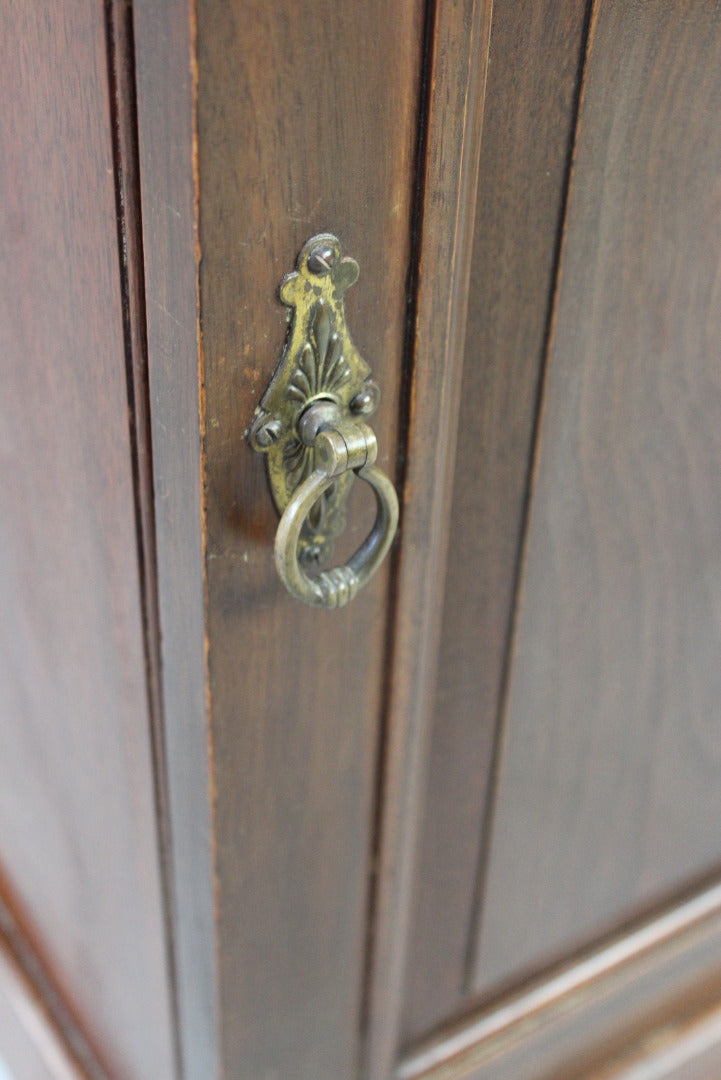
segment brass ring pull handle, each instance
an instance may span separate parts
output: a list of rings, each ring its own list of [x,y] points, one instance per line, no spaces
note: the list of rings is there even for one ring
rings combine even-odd
[[[283,356],[256,412],[248,434],[252,448],[266,455],[270,487],[281,518],[275,539],[275,562],[279,575],[292,596],[310,605],[331,608],[344,607],[373,576],[390,548],[398,524],[398,501],[392,483],[375,464],[377,445],[374,433],[364,420],[376,409],[380,394],[368,367],[353,344],[345,322],[344,293],[357,280],[359,269],[355,261],[342,255],[338,238],[324,233],[306,242],[298,258],[296,271],[283,278],[279,298],[294,311]],[[377,505],[376,519],[370,534],[344,566],[321,570],[345,524],[344,507],[355,474],[373,487]]]
[[[383,561],[395,535],[398,519],[398,501],[392,483],[375,464],[377,445],[373,430],[363,423],[349,423],[335,427],[321,428],[315,440],[316,469],[296,490],[283,514],[277,530],[275,542],[275,560],[278,573],[291,595],[310,605],[336,609],[347,604],[370,579]],[[376,520],[370,534],[346,564],[323,572],[316,578],[309,577],[301,567],[298,557],[298,544],[303,526],[310,512],[338,476],[350,469],[373,488],[377,504]]]

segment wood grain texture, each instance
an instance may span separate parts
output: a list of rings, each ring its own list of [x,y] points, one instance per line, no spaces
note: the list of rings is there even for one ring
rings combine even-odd
[[[116,183],[116,202],[123,317],[130,404],[129,415],[134,485],[136,493],[140,571],[153,730],[160,744],[162,738],[162,695],[160,687],[159,631],[157,601],[157,573],[155,549],[155,524],[146,328],[140,187],[137,136],[137,113],[132,0],[113,0],[108,6],[107,20],[111,102],[111,115]],[[161,775],[163,751],[159,744],[157,753]]]
[[[169,979],[175,1069],[180,1068],[179,1028],[174,933],[175,886],[173,878],[166,743],[163,708],[161,642],[158,591],[150,399],[138,139],[133,8],[131,0],[114,0],[106,7],[117,217],[123,317],[128,385],[131,454],[136,507],[136,522],[150,722],[152,735],[154,785],[164,917],[164,932]]]
[[[540,371],[545,348],[548,313],[554,285],[557,242],[566,186],[568,147],[572,133],[585,13],[579,0],[549,0],[530,9],[505,0],[494,0],[459,420],[458,448],[450,516],[450,544],[429,765],[404,1002],[403,1039],[409,1041],[450,1015],[463,1002],[487,784],[502,686]]]
[[[294,6],[278,0],[199,0],[197,11],[200,289],[204,360],[209,674],[215,769],[222,1061],[227,1075],[242,1080],[291,1076],[299,1080],[349,1080],[357,1073],[375,760],[384,666],[388,591],[387,565],[346,610],[326,613],[301,606],[286,594],[274,567],[273,542],[277,522],[261,458],[251,451],[244,434],[283,349],[287,314],[278,301],[278,287],[307,238],[330,229],[360,265],[360,280],[348,294],[346,308],[351,334],[383,391],[374,421],[381,467],[393,478],[405,318],[423,6],[418,0],[327,1]],[[371,526],[371,500],[360,489],[338,557]]]
[[[13,1080],[91,1080],[57,1028],[23,969],[0,935],[0,1075],[4,1076],[3,1065],[8,1069]]]
[[[417,271],[411,283],[417,291],[411,311],[411,362],[406,385],[408,421],[401,517],[401,547],[396,565],[393,651],[388,672],[385,725],[381,745],[380,815],[374,862],[378,884],[374,900],[367,1014],[366,1067],[372,1080],[385,1080],[391,1073],[400,1038],[399,1028],[418,825],[424,790],[428,723],[434,685],[457,423],[488,46],[492,3],[473,0],[457,4],[443,0],[429,8],[424,129],[418,157],[419,183],[417,191]]]
[[[170,842],[172,852],[173,922],[183,1080],[215,1080],[220,1074],[218,1024],[211,769],[212,746],[209,741],[205,622],[203,507],[201,468],[201,381],[197,286],[199,256],[196,218],[195,67],[194,6],[166,0],[135,0],[134,9],[139,159],[141,194],[156,531]]]
[[[108,1080],[109,1074],[83,1032],[77,1018],[58,989],[40,957],[32,937],[32,928],[25,922],[16,897],[6,880],[0,880],[0,961],[4,974],[0,979],[5,1000],[3,1018],[0,1022],[0,1059],[20,1054],[22,1059],[46,1058],[45,1047],[49,1043],[51,1047],[49,1053],[52,1059],[61,1058],[66,1068],[73,1068],[87,1080]],[[33,1070],[19,1069],[19,1076],[34,1075]]]
[[[136,532],[114,180],[105,13],[101,4],[88,2],[39,5],[13,0],[0,12],[0,68],[5,106],[0,117],[0,324],[3,391],[0,428],[0,609],[0,714],[3,718],[0,763],[0,864],[22,906],[44,964],[112,1076],[170,1080],[173,1069]]]
[[[396,1080],[587,1080],[607,1068],[612,1076],[624,1076],[623,1067],[640,1066],[634,1080],[666,1077],[666,1071],[651,1071],[666,1062],[672,1044],[689,1065],[715,1053],[710,1019],[721,995],[721,887],[716,883],[649,921],[612,938],[601,947],[575,959],[552,974],[500,999],[493,1006],[468,1017],[423,1043],[405,1057],[397,1069]],[[715,1073],[697,1074],[712,1080]],[[691,1071],[673,1076],[696,1076]]]
[[[717,1001],[706,1002],[706,1009],[689,1015],[690,1011],[684,1002],[683,1012],[669,1020],[665,1025],[645,1035],[638,1043],[610,1063],[591,1070],[587,1068],[581,1073],[569,1074],[567,1080],[574,1078],[589,1080],[716,1080],[721,1070],[721,1011]]]
[[[513,661],[487,892],[474,986],[480,990],[539,965],[630,917],[721,862],[721,712],[721,591],[721,488],[717,480],[721,450],[721,126],[721,16],[717,5],[698,1],[688,4],[603,3],[594,14],[564,245]]]

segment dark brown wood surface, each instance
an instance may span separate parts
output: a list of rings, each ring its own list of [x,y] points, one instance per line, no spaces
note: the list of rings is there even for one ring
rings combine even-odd
[[[21,1080],[26,1077],[33,1080],[90,1080],[69,1049],[44,1008],[43,1002],[36,995],[32,985],[12,955],[0,946],[0,1076],[9,1080]]]
[[[567,218],[508,700],[487,890],[474,982],[478,991],[541,964],[646,908],[721,863],[721,664],[721,486],[718,481],[721,450],[721,12],[716,4],[696,0],[687,4],[601,3],[594,12]]]
[[[137,95],[138,148],[141,195],[144,286],[151,413],[164,719],[172,882],[171,931],[174,944],[183,1080],[215,1080],[219,1075],[217,983],[211,777],[212,746],[209,739],[206,658],[200,415],[200,332],[197,301],[197,243],[194,26],[191,6],[168,0],[135,0],[133,7]]]
[[[274,568],[273,543],[277,523],[262,459],[249,448],[244,435],[282,350],[287,323],[277,290],[305,241],[317,232],[333,231],[360,265],[360,279],[346,297],[351,336],[382,387],[382,403],[374,419],[381,467],[395,477],[399,385],[402,373],[421,48],[420,0],[320,1],[296,6],[281,2],[199,0],[197,8],[199,228],[206,471],[209,697],[214,759],[221,1041],[225,1074],[241,1080],[272,1076],[300,1080],[349,1080],[357,1074],[376,749],[384,670],[389,573],[387,565],[347,609],[330,613],[301,606],[286,593]],[[371,499],[360,489],[340,556],[370,528]]]
[[[619,925],[721,862],[717,656],[721,639],[719,459],[721,432],[721,231],[721,17],[710,2],[596,5],[546,393],[494,811],[494,845],[486,867],[481,830],[508,644],[540,364],[546,340],[585,4],[545,4],[522,17],[507,0],[497,0],[486,97],[491,0],[318,2],[297,10],[279,0],[137,0],[33,6],[13,0],[0,16],[0,59],[7,106],[0,121],[0,325],[3,365],[0,603],[0,1049],[17,1079],[232,1080],[388,1080],[400,1045],[458,1009],[468,988],[480,996]],[[402,490],[403,520],[394,558],[349,609],[335,614],[302,609],[283,592],[272,563],[275,515],[262,468],[243,436],[281,350],[286,326],[276,287],[305,239],[324,228],[336,231],[362,272],[347,301],[352,334],[381,384],[380,461]],[[719,886],[476,1011],[402,1056],[398,1078],[636,1077],[649,1051],[658,1076],[713,1077],[719,1059]],[[358,493],[341,555],[369,528],[370,505]],[[488,885],[475,957],[467,954],[479,881]],[[416,859],[430,740],[430,782],[420,859]],[[476,202],[480,133],[487,100],[481,190]],[[462,382],[468,276],[474,282]],[[173,1044],[176,987],[182,1066]],[[435,698],[444,581],[447,592]]]
[[[582,3],[550,1],[528,8],[503,0],[495,0],[493,7],[459,423],[436,698],[406,980],[403,1040],[415,1038],[459,1007],[465,994],[468,949],[472,934],[478,864],[488,776],[499,707],[540,372],[544,352],[573,125],[585,14]]]
[[[116,213],[121,274],[123,323],[126,352],[132,467],[135,496],[138,553],[153,760],[153,772],[164,916],[164,931],[169,977],[174,1059],[178,1068],[181,1062],[175,939],[175,883],[173,879],[166,740],[163,710],[162,670],[155,526],[156,511],[153,472],[145,296],[145,278],[140,187],[133,5],[132,0],[113,0],[106,8],[114,164],[116,183]]]
[[[108,1080],[109,1073],[87,1038],[67,1001],[63,997],[39,954],[31,930],[6,879],[0,882],[0,1018],[0,1058],[13,1062],[13,1080],[26,1076],[33,1077],[43,1066],[35,1059],[41,1059],[49,1067],[70,1070],[73,1077],[83,1076],[83,1080]]]
[[[719,1059],[718,1003],[721,996],[721,886],[715,884],[651,920],[613,936],[600,947],[578,956],[549,975],[534,981],[436,1034],[408,1054],[399,1064],[395,1080],[590,1080],[597,1077],[636,1080],[667,1077],[715,1080],[717,1073],[708,1064]],[[686,1066],[673,1071],[673,1060]]]
[[[400,551],[394,570],[393,640],[386,692],[386,711],[380,749],[377,831],[373,862],[377,880],[371,911],[371,944],[366,1025],[365,1069],[374,1080],[387,1080],[397,1053],[418,823],[424,794],[428,724],[435,672],[448,532],[452,472],[460,392],[469,275],[492,5],[484,0],[472,0],[459,4],[444,1],[428,8],[422,137],[418,152],[414,270],[410,283],[413,299],[409,312],[410,352],[404,395],[408,426],[404,456]]]
[[[0,1075],[3,1080],[21,1080],[26,1077],[32,1080],[108,1080],[108,1074],[85,1039],[77,1024],[39,960],[17,917],[8,906],[6,898],[10,891],[6,882],[1,882],[3,896],[0,900]]]
[[[721,1070],[721,1011],[717,997],[706,1002],[706,1008],[689,1016],[684,1002],[677,1016],[672,1017],[660,1029],[649,1032],[634,1046],[609,1064],[588,1071],[569,1073],[568,1080],[643,1080],[649,1077],[660,1080],[716,1080]],[[713,986],[712,993],[718,990]]]
[[[159,865],[130,436],[105,15],[102,4],[88,2],[36,4],[13,0],[0,12],[0,68],[4,105],[0,119],[0,361],[2,365],[0,623],[0,863],[31,930],[32,944],[111,1075],[127,1078],[169,1080],[174,1071]]]

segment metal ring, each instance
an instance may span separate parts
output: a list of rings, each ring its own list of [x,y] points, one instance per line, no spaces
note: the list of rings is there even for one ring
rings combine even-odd
[[[316,578],[310,578],[302,569],[298,560],[298,542],[305,519],[316,502],[334,481],[335,477],[317,468],[295,491],[280,520],[275,538],[275,560],[278,573],[290,593],[299,600],[309,605],[331,609],[345,606],[372,577],[382,562],[394,538],[398,521],[398,500],[394,487],[386,475],[375,465],[369,464],[355,472],[373,488],[377,504],[376,520],[369,535],[346,564],[323,572]]]

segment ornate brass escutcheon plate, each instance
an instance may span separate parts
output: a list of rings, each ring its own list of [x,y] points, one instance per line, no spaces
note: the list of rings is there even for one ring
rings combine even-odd
[[[283,355],[256,412],[248,436],[253,447],[266,455],[269,482],[277,509],[282,515],[297,489],[318,468],[315,439],[324,413],[333,424],[364,419],[373,413],[379,401],[379,389],[370,377],[370,369],[353,344],[345,319],[344,294],[358,278],[359,266],[352,258],[342,256],[340,241],[331,234],[320,234],[308,241],[299,254],[296,270],[285,277],[280,288],[280,300],[294,310]],[[298,541],[297,553],[300,564],[309,571],[320,568],[330,558],[334,541],[345,526],[345,505],[354,474],[350,468],[335,476],[305,517]]]

